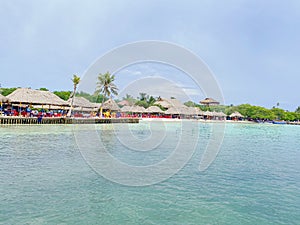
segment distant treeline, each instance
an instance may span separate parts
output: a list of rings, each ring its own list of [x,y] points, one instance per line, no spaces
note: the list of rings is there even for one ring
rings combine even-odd
[[[250,119],[279,120],[292,121],[296,121],[300,120],[300,105],[295,112],[289,112],[285,110],[278,107],[273,107],[272,109],[268,109],[260,106],[255,106],[248,104],[243,104],[235,106],[232,105],[230,106],[221,105],[209,106],[200,105],[191,101],[184,103],[187,106],[194,107],[198,107],[204,111],[209,111],[224,112],[227,116],[234,112],[239,112],[246,118]],[[156,98],[145,93],[140,93],[139,97],[135,98],[132,96],[127,94],[122,100],[126,100],[132,104],[142,106],[146,108],[150,106],[155,105]],[[82,92],[78,92],[75,96],[87,98],[91,102],[101,103],[104,95],[92,95],[88,93]],[[62,100],[67,100],[71,97],[72,91],[54,91],[53,93],[60,97]],[[5,96],[9,95],[18,88],[1,88],[0,93]],[[47,91],[49,90],[46,88],[41,88],[38,90]],[[118,102],[119,100],[115,100]]]
[[[259,106],[255,106],[248,104],[243,104],[235,106],[231,105],[231,106],[218,105],[214,106],[205,106],[196,104],[192,102],[186,102],[185,105],[198,107],[204,111],[210,110],[209,111],[223,112],[227,115],[229,115],[233,113],[234,112],[239,112],[246,118],[250,119],[279,120],[292,121],[296,121],[300,120],[300,107],[297,108],[295,112],[289,112],[283,109],[276,107],[271,108],[273,109],[269,109]]]

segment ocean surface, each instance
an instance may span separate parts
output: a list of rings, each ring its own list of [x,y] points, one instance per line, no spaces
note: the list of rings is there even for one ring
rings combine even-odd
[[[179,122],[160,123],[154,122],[141,122],[140,124],[118,125],[82,125],[82,130],[90,129],[96,131],[104,147],[112,156],[129,165],[140,166],[155,165],[169,156],[177,146],[178,141],[184,143],[179,151],[187,151],[192,140],[196,140],[197,144],[189,161],[174,175],[167,179],[152,185],[142,186],[130,186],[117,183],[103,177],[99,171],[86,161],[74,132],[79,132],[81,127],[77,126],[75,131],[73,125],[0,126],[0,224],[6,225],[45,224],[171,224],[300,224],[300,126],[255,124],[227,124],[224,131],[224,139],[218,155],[207,170],[199,172],[199,163],[212,134],[212,124],[192,122],[183,127],[190,138],[182,138],[182,128]],[[154,170],[145,176],[159,177],[159,170]],[[86,143],[93,143],[90,136],[85,137]],[[155,143],[152,147],[149,143]]]

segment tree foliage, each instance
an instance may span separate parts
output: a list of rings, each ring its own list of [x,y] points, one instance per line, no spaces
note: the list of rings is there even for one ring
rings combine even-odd
[[[0,93],[4,96],[6,96],[10,94],[16,90],[18,88],[0,88]]]
[[[53,93],[59,97],[64,100],[68,100],[70,98],[72,91],[54,91]]]

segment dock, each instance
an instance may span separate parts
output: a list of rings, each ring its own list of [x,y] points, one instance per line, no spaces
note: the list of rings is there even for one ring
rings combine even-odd
[[[18,124],[67,124],[101,124],[120,123],[139,123],[139,119],[137,118],[77,118],[55,117],[45,117],[41,119],[39,119],[36,117],[12,117],[2,116],[4,117],[0,117],[0,124],[7,124],[5,125],[13,124],[17,125]]]

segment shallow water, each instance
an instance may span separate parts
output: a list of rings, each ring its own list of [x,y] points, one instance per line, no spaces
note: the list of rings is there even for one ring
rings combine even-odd
[[[227,124],[223,143],[218,156],[208,170],[199,173],[199,162],[211,135],[211,124],[198,123],[196,132],[191,128],[189,135],[197,140],[198,144],[191,159],[185,167],[168,180],[145,187],[133,187],[117,184],[102,177],[91,168],[83,158],[77,146],[72,125],[18,126],[8,126],[0,127],[0,224],[300,224],[300,127],[283,125],[237,124]],[[125,125],[89,125],[97,130],[102,142],[112,155],[129,164],[143,166],[156,163],[168,157],[174,148],[181,133],[180,123],[159,123],[143,122],[139,124]],[[128,147],[141,147],[141,143],[146,143],[152,136],[159,140],[150,152],[136,151]],[[125,143],[130,134],[137,138]]]

